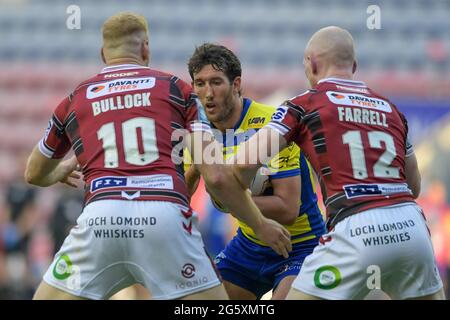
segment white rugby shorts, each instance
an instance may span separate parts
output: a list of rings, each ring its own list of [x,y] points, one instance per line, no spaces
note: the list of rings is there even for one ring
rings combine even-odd
[[[373,289],[381,289],[393,299],[402,299],[419,297],[436,293],[443,285],[439,275],[435,260],[433,248],[427,226],[419,206],[413,203],[370,209],[348,217],[337,224],[335,229],[323,236],[319,244],[305,260],[299,274],[293,283],[292,287],[305,293],[325,299],[363,299]]]
[[[198,229],[198,221],[197,214],[182,206],[169,202],[153,201],[99,200],[86,206],[77,221],[77,226],[72,229],[44,276],[44,281],[53,286],[74,295],[90,299],[106,299],[122,289],[139,282],[150,291],[153,299],[174,299],[205,290],[220,284],[216,271],[204,248],[204,244]]]

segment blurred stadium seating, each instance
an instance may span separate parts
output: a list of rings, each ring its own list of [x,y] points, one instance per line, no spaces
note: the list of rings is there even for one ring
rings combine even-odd
[[[21,179],[26,157],[44,132],[53,107],[83,79],[98,71],[102,66],[99,56],[101,41],[100,28],[105,19],[112,14],[123,10],[139,12],[149,19],[152,57],[151,66],[181,75],[189,81],[186,64],[195,47],[206,41],[222,43],[235,50],[242,62],[244,94],[256,99],[277,103],[307,88],[301,65],[302,51],[313,32],[323,26],[337,25],[348,29],[354,35],[359,65],[357,77],[366,81],[373,88],[392,98],[409,119],[413,142],[415,143],[423,176],[423,194],[420,200],[437,231],[434,240],[443,275],[450,274],[450,69],[450,0],[390,0],[378,1],[356,0],[152,0],[148,1],[70,0],[0,0],[0,243],[0,298],[29,297],[28,292],[2,295],[2,287],[8,287],[9,273],[18,264],[8,263],[9,252],[5,243],[7,226],[16,223],[9,218],[7,192],[13,182]],[[38,196],[33,205],[40,218],[38,225],[45,228],[61,188],[52,188],[46,191],[38,190]],[[381,30],[369,30],[366,26],[366,7],[371,4],[378,4],[381,9]],[[66,26],[66,8],[73,3],[81,8],[81,30],[69,30]],[[203,217],[207,217],[211,209],[205,197],[199,197],[195,205]],[[38,241],[37,246],[47,243],[40,232],[30,232],[30,241]],[[39,279],[42,266],[35,279],[29,281],[31,288]],[[229,239],[229,227],[221,241]],[[35,256],[26,251],[27,260]],[[208,230],[214,227],[204,229],[204,235],[208,238]],[[440,191],[442,198],[435,199]]]

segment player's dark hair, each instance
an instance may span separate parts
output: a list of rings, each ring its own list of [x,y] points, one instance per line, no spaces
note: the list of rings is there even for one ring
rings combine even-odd
[[[192,80],[194,80],[194,74],[199,72],[203,67],[210,64],[215,70],[224,72],[231,83],[236,77],[241,76],[242,71],[240,62],[236,55],[230,50],[224,46],[210,43],[204,43],[204,44],[196,48],[188,63],[188,69]]]

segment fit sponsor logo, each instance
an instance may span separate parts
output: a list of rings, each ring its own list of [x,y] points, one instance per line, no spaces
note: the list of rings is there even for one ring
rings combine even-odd
[[[113,177],[101,177],[103,178],[98,178],[93,180],[91,183],[91,192],[94,192],[100,189],[109,188],[119,187],[128,185],[127,184],[127,178]]]
[[[390,184],[355,184],[342,186],[344,191],[347,199],[362,197],[373,196],[378,196],[382,195],[386,196],[405,193],[411,194],[411,191],[405,183],[395,183]],[[398,178],[397,172],[394,177]],[[386,173],[395,174],[390,172]]]
[[[326,94],[328,98],[332,103],[340,105],[344,105],[358,107],[372,109],[385,112],[392,112],[392,108],[388,102],[384,100],[372,97],[368,97],[364,95],[356,94],[344,93],[331,91],[327,91]]]
[[[125,78],[114,80],[109,81],[103,83],[90,85],[87,89],[87,99],[93,99],[112,94],[126,92],[136,90],[143,90],[152,88],[155,86],[156,80],[154,77],[142,77],[140,78]]]
[[[314,282],[316,286],[317,287],[321,289],[328,290],[332,289],[338,286],[342,280],[341,275],[341,274],[338,268],[334,267],[335,266],[327,265],[329,266],[324,266],[316,270],[315,274],[314,275]]]
[[[188,278],[189,279],[195,276],[195,272],[196,270],[194,265],[190,263],[186,263],[182,268],[181,273],[184,278]]]
[[[173,180],[171,176],[163,174],[158,175],[140,176],[119,177],[109,176],[102,177],[92,180],[90,191],[94,192],[100,189],[112,188],[121,187],[125,187],[145,189],[166,189],[173,190]]]
[[[54,277],[59,280],[64,280],[71,276],[72,272],[72,263],[68,255],[66,254],[62,254],[58,259],[55,264],[52,272]]]

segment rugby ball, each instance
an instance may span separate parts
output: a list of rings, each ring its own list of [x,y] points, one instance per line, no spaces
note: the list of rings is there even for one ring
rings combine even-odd
[[[262,195],[267,188],[271,187],[271,183],[269,177],[271,173],[267,167],[261,167],[257,172],[255,176],[250,185],[249,189],[253,196],[257,196]],[[229,213],[231,211],[221,203],[221,202],[217,200],[208,192],[210,196],[211,201],[214,207],[218,210],[225,213]]]
[[[261,167],[257,172],[255,176],[250,185],[250,189],[253,196],[257,196],[262,195],[267,188],[271,186],[271,183],[269,178],[271,173],[269,169],[266,167]]]

